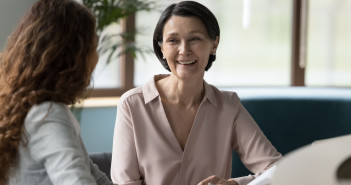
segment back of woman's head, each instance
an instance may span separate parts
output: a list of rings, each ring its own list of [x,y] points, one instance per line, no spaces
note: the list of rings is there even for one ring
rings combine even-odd
[[[95,20],[92,14],[82,6],[72,0],[41,0],[34,4],[25,16],[17,28],[9,38],[7,47],[1,57],[1,68],[2,78],[12,91],[17,91],[23,88],[29,91],[44,91],[56,94],[51,97],[47,97],[48,100],[54,100],[61,101],[65,103],[73,103],[78,94],[87,87],[90,76],[90,71],[88,70],[87,57],[94,48]]]
[[[0,110],[0,185],[5,184],[9,176],[10,168],[14,166],[17,159],[18,147],[21,142],[25,140],[23,136],[23,125],[24,119],[28,111],[33,105],[41,103],[45,101],[55,101],[70,104],[74,103],[89,84],[92,68],[87,59],[96,47],[95,38],[95,19],[89,10],[84,7],[73,0],[39,0],[32,7],[23,18],[13,33],[9,37],[7,46],[0,55],[0,103],[2,106]]]

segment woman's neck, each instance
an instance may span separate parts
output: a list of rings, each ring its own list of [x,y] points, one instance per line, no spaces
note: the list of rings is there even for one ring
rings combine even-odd
[[[181,104],[187,107],[198,106],[201,102],[202,99],[204,95],[204,86],[203,79],[198,79],[184,80],[172,75],[169,76],[160,80],[155,83],[157,84],[162,100],[167,102]]]

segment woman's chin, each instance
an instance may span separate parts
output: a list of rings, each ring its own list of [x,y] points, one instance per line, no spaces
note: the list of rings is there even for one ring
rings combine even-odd
[[[184,79],[199,79],[199,78],[203,79],[204,75],[204,73],[200,74],[198,71],[190,70],[185,70],[177,69],[175,74],[178,78],[186,80]]]

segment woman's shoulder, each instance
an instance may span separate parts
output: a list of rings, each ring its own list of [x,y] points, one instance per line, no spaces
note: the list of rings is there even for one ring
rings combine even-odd
[[[33,105],[28,112],[26,117],[27,119],[30,118],[34,119],[36,118],[41,119],[47,116],[49,112],[50,113],[53,113],[66,112],[67,108],[67,106],[61,103],[49,101],[47,101],[39,104]]]
[[[240,99],[236,92],[232,91],[222,90],[220,90],[221,94],[227,99],[233,101],[234,103],[240,101]]]
[[[58,115],[67,114],[69,109],[68,106],[62,103],[49,101],[46,101],[39,104],[33,105],[30,109],[27,114],[27,118],[37,118],[41,119],[48,116],[53,115]]]
[[[67,132],[73,131],[75,137],[78,137],[80,133],[80,127],[79,123],[68,106],[64,103],[48,101],[35,105],[31,108],[27,114],[24,122],[24,126],[26,131],[29,135],[35,135],[38,137],[45,135],[45,133],[60,132],[60,134]]]
[[[228,102],[237,103],[241,100],[240,99],[235,91],[231,91],[219,89],[216,87],[212,85],[209,84],[207,85],[210,92],[211,90],[216,98],[216,99],[223,100],[223,102]]]
[[[138,99],[143,97],[142,87],[137,87],[133,88],[129,90],[122,94],[122,95],[119,100],[119,103],[122,103],[129,100],[135,98],[133,99],[138,98]]]
[[[69,125],[71,126],[70,122],[71,123],[74,116],[71,112],[67,105],[58,102],[46,101],[48,102],[43,102],[39,104],[32,106],[28,112],[25,119],[25,124],[27,129],[40,126],[42,122],[58,122]]]
[[[125,92],[121,97],[119,101],[121,103],[129,102],[132,103],[132,102],[137,103],[146,103],[157,97],[159,94],[157,89],[156,86],[155,78],[157,78],[157,75],[150,79],[145,85],[137,87],[136,87]]]

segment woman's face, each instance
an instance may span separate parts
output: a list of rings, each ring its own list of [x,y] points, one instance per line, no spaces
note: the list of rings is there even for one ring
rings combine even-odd
[[[205,26],[199,18],[195,17],[172,16],[166,23],[163,30],[163,40],[161,50],[173,74],[182,79],[193,78],[203,78],[205,69],[209,59],[209,55],[215,53],[216,49],[218,45],[218,38],[214,41],[211,40],[208,34]]]

